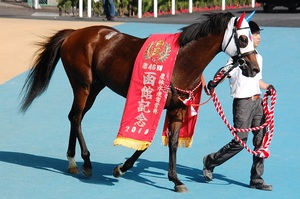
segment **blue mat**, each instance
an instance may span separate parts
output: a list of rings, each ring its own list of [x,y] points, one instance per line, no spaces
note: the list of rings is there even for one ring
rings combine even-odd
[[[300,137],[299,132],[298,119],[299,107],[297,103],[299,99],[299,65],[298,61],[300,49],[300,28],[278,28],[266,27],[262,32],[262,43],[258,49],[264,58],[263,76],[265,81],[274,85],[277,90],[277,103],[275,109],[275,135],[270,148],[272,156],[266,160],[264,179],[275,187],[272,192],[259,191],[248,188],[252,157],[245,150],[229,161],[215,169],[213,182],[208,183],[204,182],[202,174],[202,157],[208,153],[216,151],[232,138],[230,133],[221,120],[211,102],[201,107],[197,126],[197,130],[192,148],[186,149],[180,148],[178,152],[178,170],[179,178],[185,183],[189,190],[188,194],[178,194],[173,191],[173,183],[168,181],[167,173],[168,167],[168,148],[161,145],[161,123],[152,145],[142,156],[131,170],[121,178],[117,179],[112,176],[112,171],[115,166],[125,161],[134,151],[124,147],[114,147],[113,142],[118,130],[125,100],[107,89],[100,93],[93,107],[87,114],[83,122],[83,130],[91,155],[93,166],[93,177],[89,180],[80,175],[70,175],[66,172],[67,168],[66,152],[69,134],[69,122],[67,117],[72,101],[72,93],[70,85],[60,62],[57,67],[47,92],[36,100],[25,115],[18,113],[19,95],[27,73],[22,74],[0,86],[0,175],[0,188],[1,198],[14,199],[25,198],[36,199],[45,198],[49,199],[66,198],[141,198],[145,199],[162,198],[204,198],[208,199],[227,198],[258,198],[271,199],[300,198],[299,182],[300,174],[299,170],[300,162],[298,154]],[[115,27],[123,32],[141,37],[146,37],[152,33],[158,33],[177,32],[183,25],[129,23]],[[232,100],[229,95],[228,83],[226,81],[217,87],[217,92],[227,117],[231,121],[231,106]],[[204,73],[207,81],[212,78],[217,69],[224,65],[229,58],[222,52],[209,65]],[[82,162],[78,146],[77,149],[77,162],[81,168]],[[203,100],[208,98],[204,95]]]

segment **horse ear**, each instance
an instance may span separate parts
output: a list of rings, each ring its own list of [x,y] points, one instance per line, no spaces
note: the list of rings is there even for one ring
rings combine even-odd
[[[254,10],[246,19],[247,22],[249,22],[252,18],[256,11]]]
[[[237,23],[236,27],[239,28],[240,28],[244,18],[245,18],[245,12],[243,12],[241,16],[239,18],[237,22]]]

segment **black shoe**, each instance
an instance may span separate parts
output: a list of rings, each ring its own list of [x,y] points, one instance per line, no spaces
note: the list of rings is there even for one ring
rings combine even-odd
[[[109,20],[107,21],[115,21],[115,17],[111,17],[107,19]]]
[[[250,183],[250,188],[262,190],[268,191],[272,191],[272,185],[265,184],[264,182],[259,182],[261,183]]]
[[[102,20],[104,21],[115,21],[116,17],[107,17]]]
[[[206,164],[206,162],[207,156],[204,156],[203,161],[203,177],[204,177],[206,181],[212,181],[213,177],[213,171],[209,169],[208,168]]]

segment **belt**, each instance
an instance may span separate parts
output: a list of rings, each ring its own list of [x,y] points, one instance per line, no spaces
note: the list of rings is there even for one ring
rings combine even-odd
[[[234,98],[237,100],[250,100],[250,98],[253,102],[254,101],[260,98],[260,94],[257,94],[250,97],[244,98]]]

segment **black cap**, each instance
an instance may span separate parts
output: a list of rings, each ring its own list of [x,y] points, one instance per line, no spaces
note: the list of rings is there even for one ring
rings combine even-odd
[[[249,26],[252,34],[258,32],[260,32],[262,30],[264,29],[259,29],[261,28],[257,25],[258,24],[253,21],[249,21]]]

